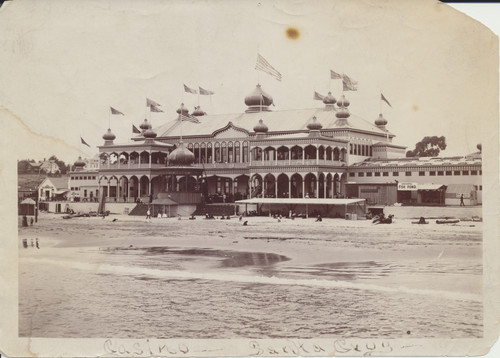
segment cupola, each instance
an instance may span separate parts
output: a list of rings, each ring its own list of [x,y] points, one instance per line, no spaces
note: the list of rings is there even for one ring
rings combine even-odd
[[[207,114],[202,110],[200,106],[196,106],[195,109],[192,114],[194,116],[203,116]]]
[[[113,133],[112,133],[110,128],[109,127],[107,131],[102,137],[105,141],[104,145],[113,145],[113,142],[116,137]]]
[[[324,97],[323,102],[325,105],[325,109],[328,110],[335,110],[335,106],[334,106],[336,102],[336,98],[330,93],[332,92],[328,92],[327,96]]]
[[[195,157],[193,153],[187,148],[185,146],[182,140],[179,143],[178,147],[169,154],[168,158],[170,165],[183,166],[188,166],[192,164],[195,160]]]
[[[385,131],[387,130],[386,128],[387,120],[383,117],[382,113],[380,113],[378,118],[374,122],[377,127]]]
[[[270,111],[269,106],[273,104],[273,100],[272,96],[263,91],[259,83],[257,85],[253,92],[249,94],[249,95],[245,97],[245,103],[248,107],[246,111],[244,111],[248,113],[266,111]]]
[[[79,171],[83,170],[83,167],[87,164],[82,159],[80,155],[77,160],[74,163],[75,171]]]
[[[268,131],[268,129],[267,124],[266,126],[261,118],[258,123],[258,124],[255,125],[253,129],[256,134],[257,137],[261,137],[265,135]]]

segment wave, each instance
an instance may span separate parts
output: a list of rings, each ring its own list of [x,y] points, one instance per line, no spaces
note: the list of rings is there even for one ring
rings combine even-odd
[[[272,277],[238,274],[211,272],[198,272],[175,270],[164,270],[138,267],[71,261],[66,261],[37,258],[23,258],[19,261],[51,264],[66,268],[70,267],[76,269],[90,271],[101,274],[131,275],[136,276],[150,276],[156,278],[170,278],[190,280],[197,279],[204,280],[277,285],[291,285],[308,286],[328,288],[340,288],[375,291],[379,292],[413,294],[424,295],[453,300],[482,302],[482,295],[471,293],[445,291],[441,290],[421,289],[402,286],[396,287],[391,287],[372,284],[333,280],[311,279],[301,279]]]

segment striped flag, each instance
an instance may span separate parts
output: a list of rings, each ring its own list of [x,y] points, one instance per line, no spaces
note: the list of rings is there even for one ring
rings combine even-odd
[[[90,149],[90,145],[81,137],[81,143],[89,147]]]
[[[160,108],[155,105],[151,104],[150,107],[150,111],[153,112],[164,112],[164,111],[160,109]]]
[[[381,94],[381,100],[384,101],[392,108],[392,106],[382,93]]]
[[[132,132],[135,134],[140,134],[141,132],[133,123],[132,125]]]
[[[199,94],[202,95],[214,95],[215,93],[215,92],[203,89],[204,88],[199,87]]]
[[[189,115],[189,116],[180,115],[181,122],[182,121],[187,121],[195,123],[200,123],[200,121],[195,117]]]
[[[116,115],[124,115],[123,113],[119,111],[112,107],[110,107],[111,113],[111,114]]]
[[[189,87],[184,84],[184,88],[185,92],[194,94],[198,94],[197,90],[193,89]]]
[[[340,74],[335,72],[336,71],[330,70],[331,78],[332,79],[340,79],[343,77]]]
[[[343,75],[342,79],[343,85],[343,90],[346,91],[357,91],[358,82],[352,79],[348,76],[344,74]]]
[[[281,73],[278,71],[273,67],[259,54],[258,53],[255,69],[266,73],[274,77],[279,81],[281,81],[282,77]]]
[[[146,98],[146,106],[149,107],[153,105],[153,106],[157,106],[158,107],[162,105],[160,104],[155,101],[148,98]]]
[[[315,91],[314,93],[313,100],[321,100],[321,101],[323,100],[325,96],[322,95]]]

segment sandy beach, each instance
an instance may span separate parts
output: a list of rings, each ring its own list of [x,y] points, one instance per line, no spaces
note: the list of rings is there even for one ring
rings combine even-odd
[[[232,218],[228,220],[157,218],[152,219],[115,215],[104,218],[74,218],[66,221],[59,215],[43,213],[37,225],[19,229],[20,280],[20,334],[43,337],[130,337],[137,336],[207,338],[295,337],[372,336],[381,333],[388,337],[453,337],[480,336],[482,332],[482,222],[464,222],[452,225],[439,225],[432,221],[427,225],[414,225],[409,219],[397,220],[391,225],[374,225],[370,221],[331,219],[315,222],[314,218],[279,221],[269,217]],[[29,245],[37,237],[40,249]],[[28,249],[22,247],[22,239],[28,239]],[[303,320],[292,319],[298,312]],[[360,328],[362,316],[366,321]]]

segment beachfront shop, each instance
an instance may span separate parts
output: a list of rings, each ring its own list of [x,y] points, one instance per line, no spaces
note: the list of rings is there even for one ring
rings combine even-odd
[[[397,184],[397,202],[407,205],[420,205],[445,206],[445,196],[446,186],[441,184],[434,184],[430,183],[426,184],[422,184],[411,182],[402,182]]]
[[[460,205],[461,199],[463,196],[463,205],[467,206],[476,205],[478,204],[477,195],[477,186],[470,184],[451,184],[447,186],[445,196],[445,205]]]
[[[356,198],[365,199],[367,205],[392,205],[397,202],[397,188],[396,183],[379,183],[375,184],[353,183],[346,183],[346,193],[347,197],[352,198]]]

